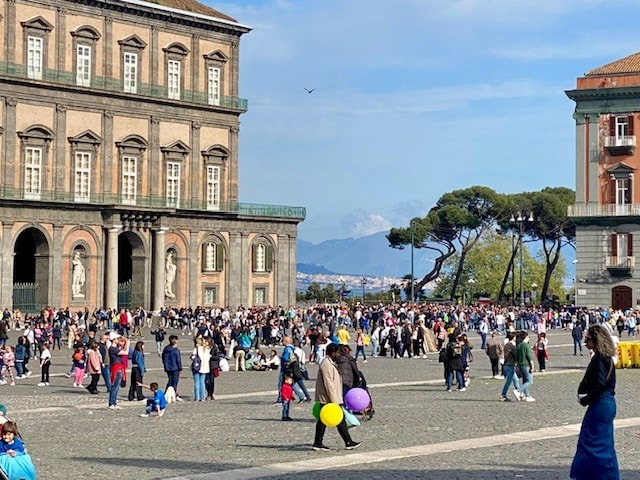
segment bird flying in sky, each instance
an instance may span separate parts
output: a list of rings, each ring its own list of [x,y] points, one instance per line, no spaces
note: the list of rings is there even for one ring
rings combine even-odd
[[[309,89],[308,90],[305,86],[304,89],[308,94],[311,94],[314,90],[315,92],[315,88]]]

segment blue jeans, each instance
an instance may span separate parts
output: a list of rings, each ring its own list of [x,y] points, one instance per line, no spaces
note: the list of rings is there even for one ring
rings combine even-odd
[[[167,371],[166,374],[167,372],[168,381],[165,389],[165,393],[169,386],[173,387],[175,392],[176,396],[178,396],[179,371]]]
[[[122,378],[122,374],[123,370],[118,370],[114,378],[114,383],[109,391],[109,406],[115,406],[117,403],[117,398]]]
[[[205,380],[206,374],[202,373],[193,373],[194,381],[194,395],[193,400],[204,400],[205,396]]]
[[[455,373],[458,385],[458,389],[464,388],[465,384],[462,371],[460,370],[455,370]],[[450,370],[448,371],[447,380],[447,390],[450,390],[452,386],[454,373],[454,370]]]
[[[104,366],[101,368],[101,372],[107,391],[110,392],[112,387],[110,377],[110,367],[108,366]]]
[[[293,383],[294,392],[295,392],[299,399],[311,399],[311,397],[307,389],[303,379],[300,379]],[[298,387],[298,389],[295,388]]]
[[[520,390],[520,386],[518,377],[515,373],[515,365],[504,365],[504,374],[506,379],[501,393],[502,397],[507,397],[510,385],[513,381],[514,388],[517,390]]]
[[[377,357],[379,353],[379,344],[378,340],[374,337],[372,337],[371,341],[372,347],[371,357]]]
[[[18,377],[24,376],[23,361],[17,361],[15,362],[15,366],[17,373]]]
[[[286,418],[290,416],[289,411],[290,413],[290,409],[291,401],[283,401],[282,404],[282,418]]]
[[[576,339],[575,338],[573,339],[574,343],[574,355],[577,355],[577,353],[578,347],[581,354],[582,352],[582,340]]]
[[[364,346],[356,346],[356,351],[355,358],[357,361],[359,354],[362,354],[363,359],[366,360],[366,354],[365,356]]]
[[[529,389],[533,384],[533,376],[531,370],[529,366],[519,366],[522,373],[523,383],[520,390],[526,397],[531,397]]]
[[[481,347],[479,347],[483,350],[485,349],[486,345],[487,334],[485,333],[480,333],[481,339]]]

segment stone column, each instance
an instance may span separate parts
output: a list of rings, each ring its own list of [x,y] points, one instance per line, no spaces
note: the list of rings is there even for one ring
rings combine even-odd
[[[153,86],[158,85],[159,79],[159,40],[158,36],[159,30],[157,26],[153,25],[151,28],[150,57],[149,74],[149,83]]]
[[[113,19],[110,17],[104,17],[104,41],[102,42],[103,46],[103,67],[102,71],[104,77],[110,77],[113,75],[113,71],[112,67],[113,63],[113,35],[112,31],[113,23]]]
[[[57,104],[55,114],[55,128],[56,136],[52,150],[53,154],[53,171],[56,173],[50,188],[45,184],[44,188],[49,188],[54,189],[60,192],[64,191],[64,182],[68,175],[69,171],[66,152],[66,115],[67,109],[64,105]],[[71,188],[73,192],[73,182]]]
[[[154,231],[153,260],[153,312],[157,314],[164,306],[165,294],[165,281],[166,277],[165,272],[165,245],[166,229],[160,228]]]
[[[106,253],[106,267],[105,284],[106,282],[105,308],[113,308],[117,309],[118,305],[118,235],[120,228],[119,226],[113,226],[108,228],[107,232]]]
[[[164,165],[161,165],[159,138],[159,130],[160,118],[156,116],[151,116],[149,124],[149,131],[148,170],[148,191],[143,193],[143,195],[150,195],[160,197],[164,197]]]
[[[66,23],[66,9],[62,7],[58,7],[57,11],[56,37],[56,69],[61,72],[65,71],[66,52],[65,48],[67,44],[65,36],[67,34]]]
[[[0,275],[2,275],[1,280],[1,296],[0,300],[2,305],[12,309],[13,305],[13,268],[14,258],[12,229],[15,222],[9,221],[5,221],[2,225],[2,258]]]
[[[10,63],[15,63],[16,19],[16,0],[7,0],[5,7],[5,34],[6,56],[6,61]]]
[[[240,284],[240,294],[239,303],[247,307],[252,302],[253,294],[250,283],[251,269],[251,253],[249,245],[249,232],[245,231],[242,231],[240,241],[240,252],[241,258],[240,267],[241,271]]]
[[[5,98],[4,119],[3,149],[2,164],[2,185],[10,187],[15,187],[16,146],[16,109],[17,101],[11,98]]]
[[[242,302],[241,284],[243,268],[242,269],[243,258],[241,240],[241,235],[239,231],[233,231],[229,233],[229,246],[227,268],[225,276],[225,294],[224,304],[234,307],[238,305]]]
[[[101,191],[105,196],[105,198],[111,198],[115,192],[112,191],[112,180],[114,173],[117,174],[119,170],[120,158],[116,155],[114,158],[114,151],[113,112],[107,110],[103,112],[102,121],[102,128],[103,144],[101,144],[99,161],[101,162],[101,169],[102,173],[100,181],[101,183]]]
[[[230,77],[230,95],[236,97],[238,96],[239,88],[239,39],[234,39],[231,43],[231,47],[230,64],[231,68]]]
[[[228,159],[228,163],[227,167],[228,171],[228,193],[227,197],[230,204],[235,204],[238,200],[238,154],[239,144],[238,140],[239,136],[239,127],[235,126],[230,128],[229,139],[229,144],[230,156]]]
[[[198,281],[200,269],[199,260],[199,252],[198,231],[191,231],[190,234],[189,250],[188,283],[187,299],[190,305],[194,306],[199,304],[198,299]]]
[[[278,239],[275,270],[275,291],[273,296],[275,305],[288,306],[289,290],[290,266],[288,250],[289,252],[289,246],[288,235],[284,234],[278,234]]]
[[[200,59],[199,46],[200,36],[193,33],[191,41],[191,52],[190,56],[191,66],[191,76],[190,89],[195,92],[199,90],[199,65]]]
[[[191,159],[190,163],[191,171],[191,178],[190,193],[192,205],[196,205],[200,202],[204,203],[205,198],[202,194],[203,190],[203,180],[202,176],[204,175],[202,158],[200,151],[200,133],[201,123],[194,121],[191,126],[190,135]]]
[[[51,301],[53,305],[66,305],[69,299],[62,299],[62,282],[59,280],[62,279],[62,233],[63,225],[53,225],[52,249],[52,253],[51,257],[52,261],[52,274],[53,280],[51,283]],[[87,300],[90,300],[87,290]]]

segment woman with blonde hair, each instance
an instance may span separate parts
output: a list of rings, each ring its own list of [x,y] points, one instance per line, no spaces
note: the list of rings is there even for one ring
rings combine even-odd
[[[616,413],[615,391],[616,379],[615,366],[612,357],[616,356],[616,349],[610,334],[602,325],[593,325],[587,331],[585,338],[585,345],[594,352],[578,390],[577,400],[583,406],[588,407],[583,420],[577,444],[577,450],[572,463],[570,474],[571,478],[577,480],[597,479],[602,480],[620,480],[618,463],[614,445],[614,430],[613,423]]]
[[[198,336],[195,340],[195,345],[192,354],[192,372],[194,379],[194,394],[193,401],[204,401],[206,391],[205,380],[210,371],[211,346],[209,341],[205,341],[202,336]]]

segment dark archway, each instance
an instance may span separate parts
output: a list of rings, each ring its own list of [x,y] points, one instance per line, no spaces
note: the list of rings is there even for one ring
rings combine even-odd
[[[632,308],[632,288],[625,286],[617,286],[612,289],[611,300],[611,305],[614,310],[620,310],[624,311]]]
[[[44,234],[36,228],[28,228],[19,235],[14,245],[13,282],[13,307],[25,312],[38,312],[44,307],[49,305],[49,244]]]
[[[132,232],[124,232],[118,236],[118,306],[122,308],[130,308],[148,304],[148,299],[146,293],[146,283],[145,279],[146,265],[146,257],[144,245],[140,237],[136,234]]]

